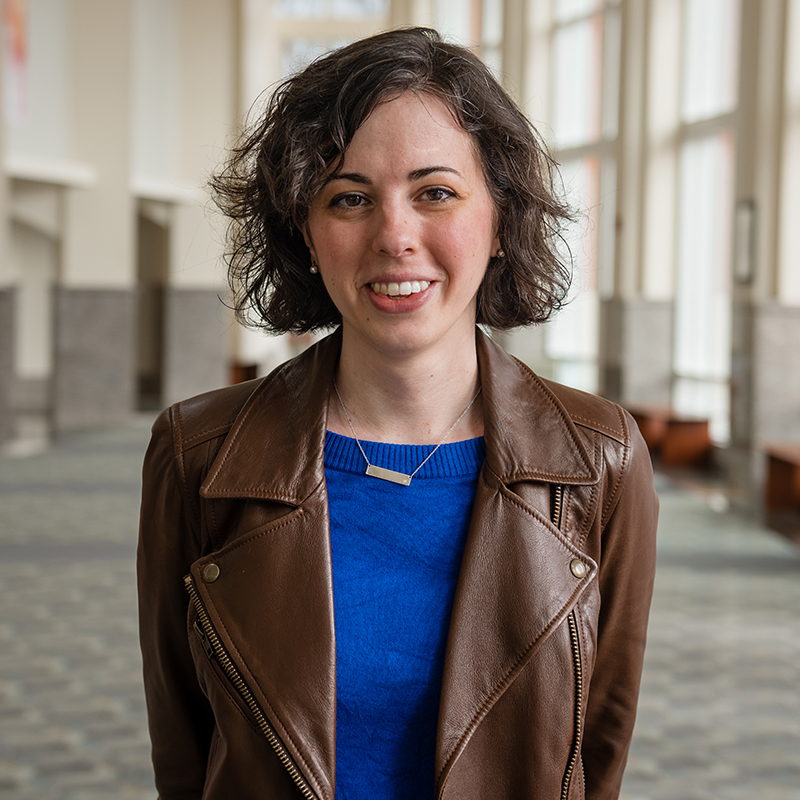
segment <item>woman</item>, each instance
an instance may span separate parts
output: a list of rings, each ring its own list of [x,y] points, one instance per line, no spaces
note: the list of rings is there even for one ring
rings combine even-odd
[[[284,84],[214,184],[221,207],[233,218],[231,271],[239,311],[269,330],[301,332],[336,326],[335,333],[263,379],[177,403],[157,420],[145,464],[139,564],[144,671],[157,783],[161,798],[470,798],[616,798],[635,716],[653,574],[656,509],[649,458],[629,415],[609,402],[543,381],[492,343],[475,323],[502,328],[544,321],[565,295],[569,276],[554,247],[565,210],[551,192],[551,165],[529,124],[476,57],[423,28],[361,40],[316,62]]]

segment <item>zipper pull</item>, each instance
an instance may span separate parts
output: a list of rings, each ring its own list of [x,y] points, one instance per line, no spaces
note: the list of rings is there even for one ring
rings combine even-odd
[[[195,620],[194,624],[194,628],[202,643],[206,655],[211,659],[215,658],[214,650],[208,638],[198,620]]]
[[[551,521],[556,527],[560,529],[561,523],[563,500],[564,489],[563,485],[553,485],[552,500],[552,506]]]

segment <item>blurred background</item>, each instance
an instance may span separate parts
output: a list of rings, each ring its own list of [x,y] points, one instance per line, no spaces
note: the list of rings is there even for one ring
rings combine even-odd
[[[238,327],[225,305],[224,227],[204,188],[248,114],[258,113],[267,88],[330,48],[393,26],[426,24],[477,51],[534,122],[560,163],[566,193],[582,214],[567,234],[577,270],[571,303],[551,324],[497,337],[540,374],[617,400],[634,412],[656,460],[663,510],[657,591],[640,716],[625,799],[800,798],[800,560],[791,542],[766,531],[763,521],[800,540],[800,0],[2,0],[0,167],[0,602],[0,791],[15,799],[152,797],[136,641],[132,567],[140,462],[154,410],[193,394],[265,373],[309,343],[307,337],[266,337]]]
[[[266,372],[299,346],[294,340],[268,338],[239,329],[217,298],[225,295],[222,260],[224,230],[203,188],[248,111],[257,112],[265,88],[332,47],[391,26],[423,23],[477,49],[546,138],[561,166],[566,190],[584,216],[569,234],[577,269],[573,302],[551,325],[504,336],[507,346],[543,374],[634,406],[653,405],[707,420],[718,460],[742,482],[763,480],[763,458],[751,457],[766,442],[800,440],[800,163],[800,2],[784,0],[4,0],[2,167],[0,195],[0,440],[104,426],[137,409],[155,408],[223,383]]]
[[[544,375],[660,415],[658,426],[681,415],[705,421],[716,460],[737,485],[760,493],[765,471],[764,444],[800,440],[800,147],[800,1],[786,0],[4,0],[0,204],[0,439],[4,443],[113,424],[135,410],[152,409],[233,380],[262,375],[305,343],[286,338],[272,339],[240,329],[217,298],[226,296],[222,258],[224,230],[203,188],[248,112],[257,112],[267,87],[332,47],[391,26],[424,23],[476,49],[548,140],[559,163],[570,199],[584,214],[568,235],[577,266],[573,302],[552,324],[502,337],[507,347]]]

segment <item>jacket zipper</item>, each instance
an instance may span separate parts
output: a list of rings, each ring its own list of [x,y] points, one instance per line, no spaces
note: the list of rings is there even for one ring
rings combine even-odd
[[[583,676],[575,610],[569,615],[568,620],[576,686],[575,723],[575,735],[569,760],[566,768],[562,785],[561,800],[567,800],[572,777],[579,757],[582,728],[582,710]]]
[[[563,485],[556,485],[554,488],[553,504],[552,517],[552,521],[555,526],[560,529],[563,500]]]
[[[204,607],[191,575],[187,575],[184,580],[187,591],[198,615],[194,625],[208,657],[216,661],[253,716],[259,728],[270,744],[284,767],[306,800],[316,800],[316,796],[295,765],[290,756],[269,723],[242,676],[221,643]]]
[[[576,615],[577,611],[573,610],[568,617],[568,622],[576,688],[575,721],[575,734],[570,755],[562,783],[561,800],[567,800],[572,777],[579,758],[582,732],[582,717],[583,705],[582,701],[583,689],[583,673]],[[553,507],[553,524],[560,529],[562,511],[563,507],[563,486],[557,485],[554,490]]]

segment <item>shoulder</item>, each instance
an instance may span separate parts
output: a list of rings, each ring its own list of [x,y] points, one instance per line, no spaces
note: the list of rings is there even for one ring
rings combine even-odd
[[[301,407],[315,403],[319,393],[315,384],[315,376],[327,375],[336,359],[340,345],[340,336],[335,332],[279,366],[265,377],[203,393],[175,403],[163,412],[154,425],[154,435],[170,431],[176,455],[210,442],[224,440],[240,420],[256,407],[263,410],[263,416],[272,422],[295,417]]]
[[[635,465],[644,465],[646,472],[651,473],[651,463],[648,449],[631,414],[620,405],[604,398],[570,387],[537,377],[557,400],[575,427],[588,440],[593,439],[601,441],[607,467],[622,477]]]
[[[560,402],[578,431],[583,434],[588,448],[592,439],[601,446],[595,448],[595,454],[602,460],[598,466],[602,484],[604,500],[602,512],[604,526],[625,494],[629,499],[623,503],[626,507],[632,503],[643,509],[650,508],[657,510],[658,503],[654,492],[652,467],[649,451],[630,413],[619,405],[601,397],[545,380],[540,379]]]
[[[537,378],[559,402],[571,421],[576,427],[586,429],[615,440],[623,445],[630,445],[632,433],[636,426],[629,413],[617,404],[601,397],[536,376]]]
[[[143,465],[143,484],[145,493],[168,486],[175,480],[188,506],[193,506],[198,488],[214,456],[232,427],[237,417],[261,381],[255,380],[204,393],[173,404],[159,415],[152,426],[151,437]]]
[[[618,405],[604,398],[542,378],[522,361],[505,350],[478,328],[478,354],[482,380],[490,382],[496,402],[506,408],[520,408],[527,405],[540,411],[549,410],[556,415],[548,414],[551,423],[556,419],[566,424],[565,434],[572,436],[575,428],[582,429],[585,437],[590,431],[617,442],[624,446],[630,443],[633,422],[629,415]]]
[[[261,378],[207,392],[176,403],[162,413],[161,420],[168,423],[173,432],[176,449],[181,452],[214,439],[226,436],[244,407],[265,379]]]
[[[203,393],[175,403],[163,412],[156,425],[165,424],[172,428],[176,448],[182,451],[215,439],[227,436],[242,413],[253,402],[270,404],[276,397],[291,398],[306,391],[308,377],[317,367],[316,362],[336,346],[335,337],[328,337],[295,357],[279,365],[267,376]]]

